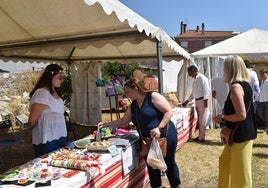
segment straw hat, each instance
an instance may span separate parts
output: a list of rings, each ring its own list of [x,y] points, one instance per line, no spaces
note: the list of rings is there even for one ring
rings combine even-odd
[[[139,80],[143,80],[145,76],[146,78],[147,75],[143,73],[139,70],[134,70],[132,74],[133,76],[133,78],[135,78]]]

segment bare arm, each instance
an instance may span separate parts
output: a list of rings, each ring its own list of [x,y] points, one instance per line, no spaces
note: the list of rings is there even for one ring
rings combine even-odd
[[[31,128],[34,128],[35,127],[37,123],[39,118],[44,110],[46,106],[46,105],[38,103],[33,103],[35,104],[32,104],[29,117],[28,123]]]
[[[131,120],[132,116],[131,115],[131,107],[128,107],[123,117],[117,120],[107,123],[100,122],[97,126],[101,128],[102,127],[118,127],[128,125]]]

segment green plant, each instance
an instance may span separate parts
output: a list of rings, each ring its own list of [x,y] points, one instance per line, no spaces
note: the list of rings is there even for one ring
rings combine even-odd
[[[68,74],[65,74],[63,83],[61,85],[62,96],[64,103],[67,108],[70,108],[70,104],[71,98],[73,92],[72,87],[72,81],[70,73],[66,73]]]
[[[241,57],[244,61],[247,60],[250,62],[251,62],[251,61],[250,57],[246,56],[241,56]]]
[[[103,80],[107,83],[110,77],[122,76],[123,77],[126,79],[132,78],[131,77],[132,73],[135,69],[139,69],[139,64],[137,63],[121,63],[117,62],[111,63],[113,62],[106,62],[102,67],[102,74]]]

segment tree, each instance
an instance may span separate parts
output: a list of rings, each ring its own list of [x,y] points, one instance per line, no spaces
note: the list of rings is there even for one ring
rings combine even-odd
[[[111,63],[113,62],[106,62],[102,67],[102,74],[103,80],[104,80],[106,84],[110,77],[122,76],[123,77],[127,80],[127,79],[131,78],[133,70],[140,69],[138,63],[121,63],[117,62]]]

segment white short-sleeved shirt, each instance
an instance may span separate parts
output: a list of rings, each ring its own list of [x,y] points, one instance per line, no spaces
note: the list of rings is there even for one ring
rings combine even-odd
[[[65,119],[64,114],[64,104],[62,99],[60,98],[57,99],[52,96],[47,89],[42,88],[38,89],[37,89],[33,95],[30,100],[30,109],[32,104],[37,103],[48,105],[46,107],[39,118],[38,121],[37,125],[33,128],[32,133],[32,143],[36,145],[43,143],[43,144],[53,140],[59,139],[61,137],[65,137],[67,136],[67,132]]]
[[[250,69],[247,69],[248,72],[250,77],[250,81],[249,83],[252,89],[253,93],[253,101],[254,103],[256,99],[258,99],[260,91],[259,84],[259,82],[258,77],[256,72]]]
[[[199,72],[194,80],[193,84],[193,88],[191,94],[187,100],[190,101],[194,100],[192,99],[203,97],[205,99],[209,99],[210,93],[209,85],[208,80],[208,78],[204,75],[200,73]]]
[[[261,82],[260,90],[259,101],[260,102],[268,102],[268,78],[267,78]]]

